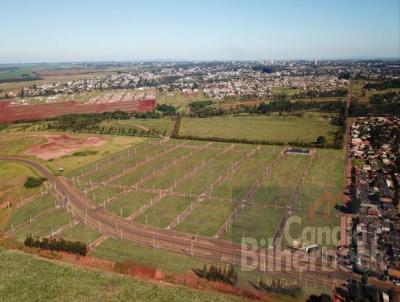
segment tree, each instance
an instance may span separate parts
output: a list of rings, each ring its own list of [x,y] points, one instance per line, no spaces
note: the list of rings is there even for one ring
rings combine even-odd
[[[319,136],[317,139],[317,144],[322,145],[326,144],[327,141],[325,136]]]

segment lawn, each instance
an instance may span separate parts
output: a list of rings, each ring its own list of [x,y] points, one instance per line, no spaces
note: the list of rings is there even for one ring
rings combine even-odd
[[[299,177],[308,157],[301,155],[287,155],[273,168],[271,173],[264,184],[256,191],[253,198],[255,203],[266,204],[281,206],[286,206],[294,190]]]
[[[238,219],[237,218],[223,238],[237,243],[241,243],[242,237],[253,238],[261,245],[261,239],[265,240],[264,248],[268,246],[268,240],[273,238],[282,218],[283,213],[283,209],[265,208],[248,207],[250,206],[244,208]]]
[[[180,135],[190,135],[202,137],[211,137],[232,138],[254,140],[266,140],[272,142],[315,142],[318,136],[325,136],[330,144],[333,140],[334,136],[333,134],[337,131],[337,127],[331,124],[329,120],[329,115],[316,113],[307,113],[300,117],[296,116],[280,116],[276,115],[268,116],[252,116],[248,115],[202,118],[183,118],[180,129]]]
[[[154,283],[112,273],[89,270],[69,265],[38,258],[34,256],[15,251],[0,249],[0,256],[0,295],[4,301],[80,301],[206,301],[243,301],[235,297],[217,293],[194,290],[179,286],[167,286],[161,283]]]
[[[120,196],[117,200],[112,202],[107,206],[107,210],[117,215],[122,215],[122,217],[127,217],[142,206],[150,201],[151,198],[154,197],[154,194],[145,192],[131,192],[124,195]]]
[[[59,234],[58,233],[58,237],[60,237],[66,240],[77,241],[86,242],[84,243],[89,244],[101,236],[101,234],[93,230],[88,228],[81,224],[77,224]]]
[[[257,154],[248,160],[238,168],[238,170],[227,178],[223,183],[216,187],[211,196],[228,199],[232,198],[234,200],[238,201],[242,199],[249,190],[251,186],[253,186],[258,177],[263,173],[265,168],[272,160],[277,154],[280,150],[280,147],[266,146],[261,146]]]
[[[25,226],[17,230],[13,233],[13,237],[20,241],[25,241],[26,236],[30,234],[34,236],[45,237],[49,236],[52,232],[69,223],[70,219],[69,215],[62,209],[55,210],[56,211],[42,217],[28,225]]]
[[[14,204],[19,203],[22,197],[24,199],[37,194],[40,193],[41,188],[40,186],[35,188],[27,189],[23,186],[28,176],[29,177],[38,177],[38,174],[34,170],[27,166],[14,162],[4,161],[0,160],[0,205],[6,203],[10,203]]]
[[[183,221],[175,228],[179,231],[187,232],[193,234],[198,234],[208,236],[214,236],[222,225],[227,219],[233,210],[235,205],[229,202],[211,199],[212,200],[205,200]]]
[[[158,227],[163,228],[167,227],[173,220],[176,217],[191,203],[189,198],[169,196],[162,199],[155,205],[146,210],[146,211],[134,220],[145,225],[147,216],[147,223],[154,226]]]
[[[13,210],[10,218],[7,222],[6,229],[9,230],[12,224],[14,228],[15,226],[28,222],[30,219],[34,219],[38,215],[55,206],[54,198],[48,195],[44,195],[39,197],[34,200],[20,208]]]
[[[303,210],[308,210],[309,206],[320,200],[323,202],[314,210],[325,211],[325,205],[328,206],[332,209],[335,203],[340,203],[342,199],[344,170],[344,156],[343,151],[339,150],[317,150],[317,153],[303,184],[298,202],[295,208],[299,208]],[[336,202],[334,200],[329,206],[328,202],[326,193],[332,194]]]

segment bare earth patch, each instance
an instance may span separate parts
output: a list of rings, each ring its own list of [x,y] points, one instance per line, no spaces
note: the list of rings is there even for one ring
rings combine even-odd
[[[94,136],[89,137],[85,139],[81,139],[70,135],[64,134],[62,135],[56,134],[52,135],[46,135],[47,142],[45,143],[32,145],[25,153],[28,155],[32,155],[45,160],[53,159],[72,154],[73,153],[84,148],[92,147],[96,147],[100,146],[105,143],[105,139]]]

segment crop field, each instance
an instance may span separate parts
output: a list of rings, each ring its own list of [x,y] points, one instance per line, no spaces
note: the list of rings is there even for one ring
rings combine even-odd
[[[204,118],[198,118],[182,119],[179,135],[189,135],[201,137],[209,137],[232,138],[255,140],[265,140],[273,142],[315,142],[318,136],[325,136],[328,143],[333,142],[334,134],[337,130],[337,126],[331,125],[329,115],[316,113],[306,113],[302,116],[280,116],[276,115],[268,116],[244,116],[246,115],[235,116]]]

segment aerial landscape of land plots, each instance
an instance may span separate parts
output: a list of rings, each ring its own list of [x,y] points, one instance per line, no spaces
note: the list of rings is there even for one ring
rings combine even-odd
[[[314,226],[325,224],[338,225],[339,221],[334,210],[326,216],[322,205],[316,207],[310,215],[308,209],[327,190],[335,194],[342,191],[343,159],[342,151],[323,149],[308,153],[295,153],[282,146],[266,145],[254,145],[152,138],[103,136],[99,135],[39,133],[32,132],[19,152],[13,150],[17,154],[23,154],[44,163],[51,170],[66,177],[94,206],[132,222],[159,228],[173,229],[180,232],[217,238],[240,243],[243,236],[259,239],[267,239],[276,237],[288,204],[293,202],[292,215],[300,216],[303,220],[302,229],[310,223]],[[6,234],[22,242],[28,234],[41,237],[55,235],[65,238],[86,242],[89,246],[101,237],[101,230],[97,226],[81,224],[61,207],[59,202],[47,193],[44,187],[40,190],[32,191],[29,196],[23,196],[11,214],[5,226]],[[53,153],[48,141],[58,144],[67,143],[72,147],[69,154]],[[13,165],[26,170],[21,178],[34,172],[20,164],[2,162],[2,165]],[[81,152],[76,152],[72,143],[82,144]],[[39,135],[46,149],[42,150],[37,143]],[[301,192],[298,197],[293,197],[293,193],[299,187]],[[100,250],[110,239],[106,239],[96,250]],[[296,229],[294,236],[301,236],[301,229]],[[10,154],[5,146],[2,155]],[[304,174],[304,181],[299,181]]]

